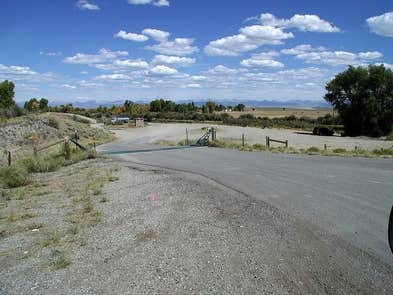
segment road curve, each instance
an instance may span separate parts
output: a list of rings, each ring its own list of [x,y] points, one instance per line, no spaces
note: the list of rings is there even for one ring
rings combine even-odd
[[[317,225],[332,234],[339,236],[353,245],[393,266],[393,256],[390,252],[387,240],[387,225],[390,209],[393,203],[393,161],[385,159],[372,159],[316,156],[277,154],[266,152],[244,152],[212,148],[195,148],[197,149],[165,150],[118,154],[114,156],[125,160],[200,174],[252,197],[269,203],[297,217]],[[122,137],[118,141],[98,147],[100,151],[124,151],[134,149],[152,149],[149,137],[135,139],[131,137]]]

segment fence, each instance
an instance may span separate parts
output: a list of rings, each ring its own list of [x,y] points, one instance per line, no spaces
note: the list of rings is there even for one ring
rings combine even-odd
[[[288,140],[283,141],[281,140],[271,139],[271,138],[267,136],[266,139],[266,147],[269,148],[270,148],[270,143],[272,142],[284,144],[287,149],[288,147]]]

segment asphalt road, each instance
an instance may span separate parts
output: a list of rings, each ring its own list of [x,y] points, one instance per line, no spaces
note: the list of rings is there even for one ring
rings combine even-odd
[[[375,256],[385,263],[393,265],[393,256],[390,252],[387,240],[387,225],[390,209],[393,203],[393,161],[385,159],[372,159],[276,154],[265,152],[244,152],[212,148],[193,148],[191,149],[155,151],[113,155],[125,160],[191,172],[200,174],[253,197],[267,202],[297,217],[317,225],[328,232],[336,235],[357,247]],[[111,143],[100,147],[100,151],[120,151],[136,149],[152,148],[142,140],[135,142],[129,139]]]

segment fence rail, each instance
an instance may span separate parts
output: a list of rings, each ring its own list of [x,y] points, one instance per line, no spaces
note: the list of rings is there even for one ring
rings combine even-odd
[[[272,142],[284,144],[287,149],[288,147],[288,140],[283,141],[281,140],[273,139],[267,136],[266,139],[266,147],[269,148],[270,148],[270,143]]]

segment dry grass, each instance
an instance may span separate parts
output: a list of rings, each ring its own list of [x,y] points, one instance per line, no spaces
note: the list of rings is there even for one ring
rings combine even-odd
[[[255,108],[255,111],[252,110],[252,108],[246,108],[244,112],[229,112],[227,113],[237,119],[240,115],[247,114],[251,114],[257,117],[280,118],[280,117],[293,116],[300,118],[301,117],[308,117],[314,119],[325,116],[327,114],[333,114],[331,109],[306,109],[284,108]]]
[[[0,265],[12,266],[20,262],[18,250],[14,243],[18,241],[23,241],[21,245],[29,254],[23,259],[31,259],[39,257],[39,263],[36,267],[48,266],[48,258],[51,262],[50,265],[51,269],[55,270],[67,267],[71,262],[73,247],[86,245],[85,233],[87,228],[93,226],[102,220],[102,215],[99,209],[107,200],[103,192],[104,183],[118,179],[112,173],[119,169],[109,159],[96,159],[86,161],[60,168],[54,172],[48,173],[36,173],[30,174],[30,182],[22,187],[0,189],[0,242],[4,251],[8,255],[0,255]],[[47,253],[59,251],[59,255],[46,257],[39,254],[43,249],[47,249]]]

